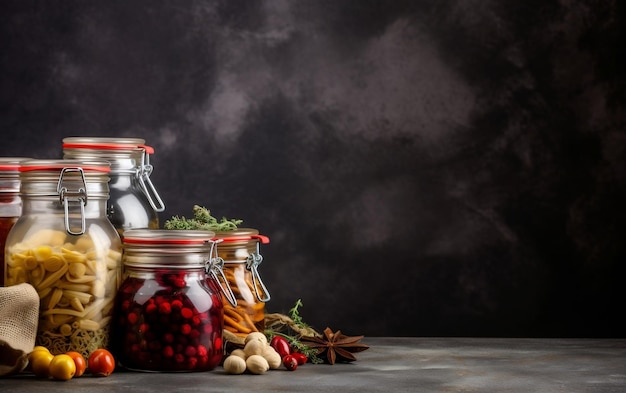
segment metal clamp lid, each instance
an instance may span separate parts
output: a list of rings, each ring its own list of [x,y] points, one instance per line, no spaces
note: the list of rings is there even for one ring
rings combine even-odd
[[[255,294],[257,299],[261,302],[268,302],[271,298],[269,292],[263,282],[258,271],[258,266],[262,263],[263,259],[262,255],[260,253],[260,244],[266,244],[270,242],[269,237],[258,234],[253,234],[249,235],[246,234],[242,235],[227,236],[223,238],[219,238],[219,240],[228,243],[247,242],[252,240],[256,240],[256,251],[250,254],[246,258],[246,269],[251,272]],[[260,293],[259,288],[260,286],[263,294]]]
[[[165,209],[165,204],[159,195],[150,179],[150,176],[153,170],[153,166],[149,163],[149,155],[154,153],[154,149],[151,147],[146,145],[142,145],[139,147],[143,148],[142,155],[141,164],[138,169],[137,176],[143,192],[146,196],[152,208],[157,212],[163,212]]]
[[[258,241],[256,244],[256,252],[249,255],[246,260],[246,268],[250,271],[252,276],[255,293],[258,300],[262,302],[268,302],[271,298],[269,292],[261,279],[260,275],[258,271],[258,267],[262,262],[263,258],[260,252],[260,244]],[[261,286],[264,297],[259,292],[259,286]]]
[[[86,226],[85,213],[84,207],[85,208],[88,199],[86,189],[87,188],[83,168],[79,167],[75,168],[67,167],[62,169],[59,178],[57,185],[57,191],[59,195],[59,201],[64,207],[65,230],[72,235],[81,235],[85,233]],[[72,231],[69,218],[69,205],[71,201],[78,202],[80,207],[80,229],[77,231]],[[70,173],[78,173],[80,177],[80,181],[83,186],[77,189],[71,190],[64,185],[64,177]]]
[[[233,307],[237,307],[237,300],[233,292],[223,271],[224,261],[217,253],[217,249],[216,245],[222,240],[211,240],[210,258],[206,261],[205,269],[206,273],[211,275],[216,281],[229,302]]]

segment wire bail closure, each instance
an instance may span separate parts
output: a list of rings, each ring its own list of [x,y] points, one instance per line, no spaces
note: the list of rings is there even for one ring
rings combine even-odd
[[[165,205],[150,179],[150,176],[153,170],[153,166],[149,163],[149,152],[147,146],[143,146],[141,165],[137,172],[137,176],[142,190],[146,196],[152,208],[157,212],[163,212],[165,209]],[[151,147],[150,151],[152,151]]]
[[[229,302],[233,307],[237,307],[237,300],[231,288],[223,271],[224,262],[223,258],[219,257],[217,253],[217,244],[223,240],[221,238],[216,240],[210,240],[211,243],[210,256],[205,265],[205,269],[206,273],[211,275],[216,281]]]
[[[70,168],[66,167],[61,170],[57,186],[57,192],[59,195],[59,201],[64,207],[64,219],[66,232],[72,235],[81,235],[85,233],[86,225],[85,212],[85,208],[87,201],[86,183],[83,168]],[[71,229],[69,214],[69,206],[70,202],[78,202],[80,207],[80,229],[76,232]],[[68,188],[64,186],[64,176],[69,173],[77,173],[80,175],[82,186],[77,189],[79,190],[68,190]]]
[[[256,242],[256,252],[249,254],[246,260],[246,268],[250,271],[252,276],[255,293],[258,300],[264,303],[268,302],[271,298],[269,292],[261,279],[260,275],[258,271],[258,267],[262,262],[263,258],[260,252],[260,242]],[[260,293],[258,287],[261,286],[264,296],[262,297]]]

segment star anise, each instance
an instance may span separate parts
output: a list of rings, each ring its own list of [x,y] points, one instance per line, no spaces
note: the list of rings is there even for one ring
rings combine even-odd
[[[317,350],[317,354],[321,357],[325,356],[324,361],[332,365],[336,362],[348,362],[357,361],[353,353],[364,351],[370,347],[359,342],[364,336],[347,336],[342,334],[340,330],[333,332],[328,326],[323,332],[323,337],[302,337],[300,341],[304,344],[313,349]]]

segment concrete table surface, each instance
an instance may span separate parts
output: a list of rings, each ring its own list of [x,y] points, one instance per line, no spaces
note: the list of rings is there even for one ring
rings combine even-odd
[[[420,338],[366,337],[362,341],[370,346],[369,350],[356,354],[358,361],[348,364],[322,365],[306,364],[291,372],[282,369],[269,371],[262,375],[227,375],[221,367],[209,372],[189,373],[148,373],[117,371],[109,377],[103,378],[84,376],[67,381],[40,380],[27,373],[0,379],[0,392],[64,393],[133,392],[243,392],[247,391],[272,392],[474,392],[626,392],[626,339],[554,339],[492,338]]]

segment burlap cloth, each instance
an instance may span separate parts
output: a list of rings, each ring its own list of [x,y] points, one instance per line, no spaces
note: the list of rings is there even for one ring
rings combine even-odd
[[[29,284],[24,283],[7,287],[0,287],[0,376],[17,373],[25,369],[28,363],[28,355],[34,349],[39,313],[39,297],[37,291]]]

